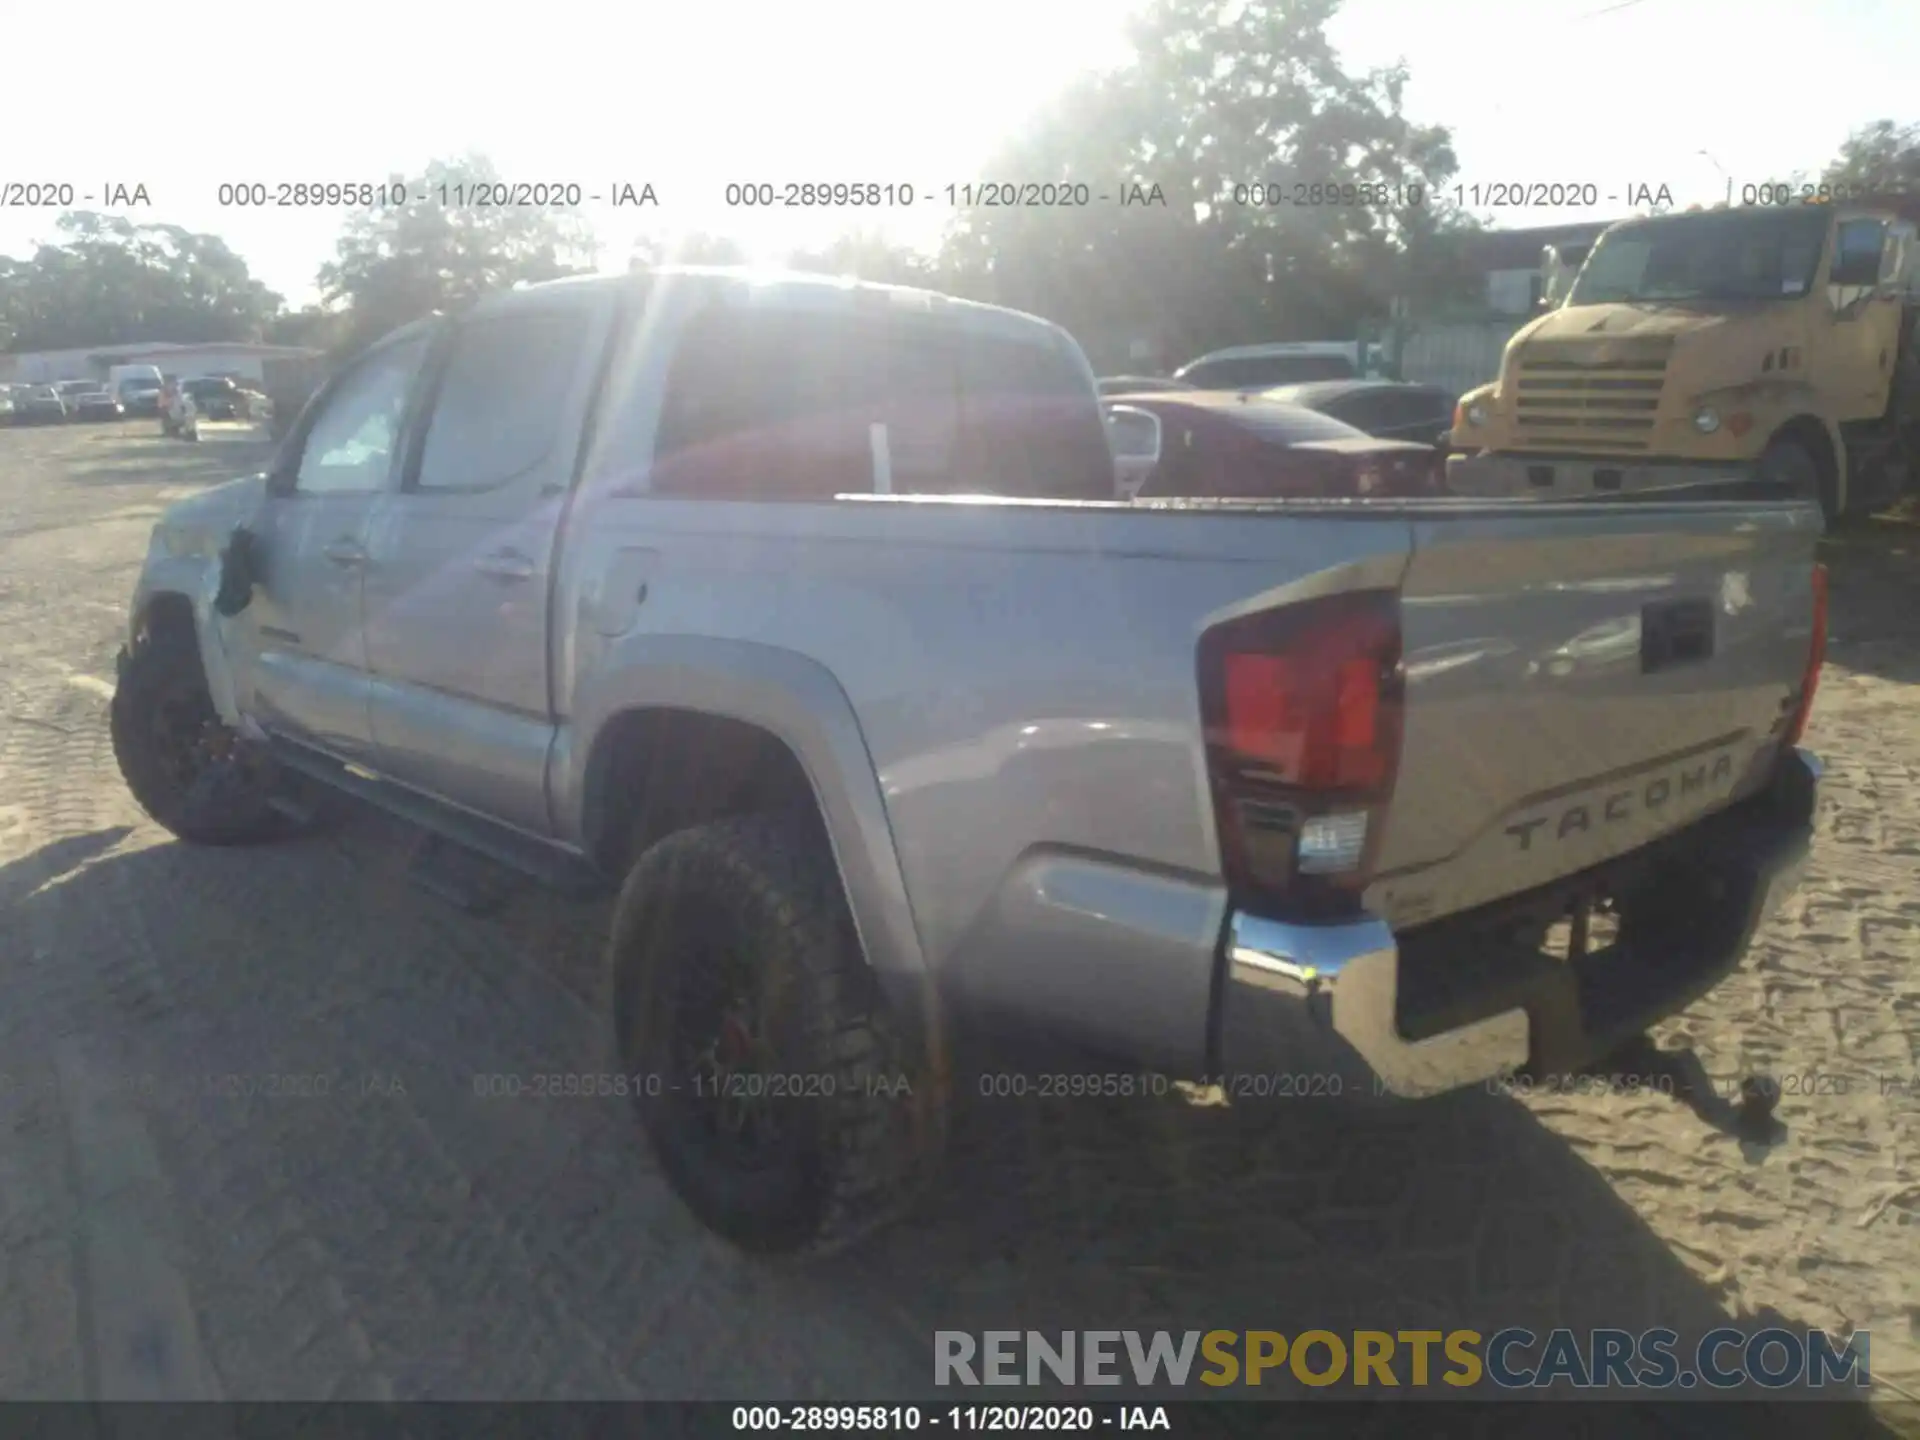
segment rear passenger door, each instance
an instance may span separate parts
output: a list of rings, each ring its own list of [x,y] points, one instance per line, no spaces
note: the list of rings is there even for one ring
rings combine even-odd
[[[550,593],[558,531],[614,316],[614,303],[598,286],[522,297],[482,310],[452,329],[429,384],[427,411],[414,436],[400,482],[375,508],[369,530],[364,598],[374,762],[388,778],[541,836],[550,833],[545,768],[555,726],[549,687]]]

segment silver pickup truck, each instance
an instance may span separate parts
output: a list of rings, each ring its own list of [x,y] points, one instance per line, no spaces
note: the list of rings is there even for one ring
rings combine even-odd
[[[958,1019],[1042,1021],[1065,1042],[1180,1078],[1269,1077],[1303,1096],[1421,1097],[1514,1073],[1583,1070],[1702,994],[1732,967],[1807,852],[1819,766],[1798,747],[1824,651],[1818,510],[1806,503],[1117,502],[1092,370],[1064,332],[1035,318],[912,290],[678,269],[533,285],[394,333],[313,396],[269,470],[179,502],[156,527],[134,599],[111,728],[125,780],[150,816],[188,842],[264,842],[297,827],[318,782],[414,821],[451,851],[567,886],[619,888],[609,947],[610,1093],[630,1093],[670,1183],[715,1231],[764,1253],[835,1247],[898,1212],[941,1148]]]

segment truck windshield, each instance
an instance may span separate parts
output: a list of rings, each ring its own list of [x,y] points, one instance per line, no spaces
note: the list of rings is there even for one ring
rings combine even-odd
[[[1801,296],[1811,287],[1830,217],[1825,208],[1809,207],[1795,210],[1692,213],[1634,222],[1611,229],[1599,239],[1574,283],[1567,302],[1572,306],[1637,301],[1755,301]]]

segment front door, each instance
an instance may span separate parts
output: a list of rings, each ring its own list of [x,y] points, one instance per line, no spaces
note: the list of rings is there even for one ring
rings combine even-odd
[[[555,728],[549,688],[549,612],[556,537],[611,316],[604,295],[590,290],[515,297],[465,319],[453,333],[446,363],[434,382],[421,438],[398,488],[379,502],[369,529],[365,595],[371,722],[377,768],[392,779],[538,835],[550,834],[545,770]]]
[[[350,760],[364,757],[370,742],[362,603],[367,528],[372,509],[399,461],[402,424],[427,347],[427,337],[418,333],[386,343],[364,357],[336,381],[288,465],[291,483],[270,498],[257,525],[264,559],[264,577],[241,621],[251,627],[251,662],[238,677],[244,709],[268,728]]]
[[[1878,281],[1886,234],[1885,221],[1864,217],[1844,220],[1836,226],[1833,253],[1829,267],[1828,297],[1832,317],[1826,379],[1834,400],[1837,419],[1843,422],[1876,419],[1883,413],[1897,330],[1897,306],[1890,310],[1895,323],[1888,325],[1889,305],[1878,297]],[[1857,266],[1864,268],[1850,276],[1845,273]],[[1854,283],[1833,283],[1843,276]]]

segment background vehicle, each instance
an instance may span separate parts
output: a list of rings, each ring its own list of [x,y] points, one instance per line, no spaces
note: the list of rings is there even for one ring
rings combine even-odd
[[[1262,393],[1269,399],[1317,411],[1378,438],[1397,439],[1434,447],[1447,441],[1457,397],[1440,387],[1378,379],[1321,382],[1276,388]]]
[[[12,423],[14,412],[14,396],[13,387],[5,385],[0,385],[0,426]]]
[[[1151,476],[1159,462],[1162,440],[1162,428],[1159,416],[1152,411],[1122,403],[1109,403],[1102,406],[1110,445],[1114,454],[1117,498],[1132,499]]]
[[[1165,377],[1114,376],[1099,378],[1097,382],[1099,393],[1103,396],[1185,391],[1198,388],[1185,382]]]
[[[106,388],[125,404],[123,389],[134,382],[140,382],[141,388],[157,390],[163,381],[163,376],[159,366],[151,364],[122,364],[109,366]]]
[[[67,408],[58,391],[53,386],[39,385],[26,388],[23,394],[17,394],[15,404],[15,424],[59,423],[67,419]]]
[[[707,1226],[761,1252],[833,1248],[898,1214],[941,1150],[954,1016],[1017,1016],[1120,1059],[1180,1076],[1313,1071],[1351,1095],[1429,1096],[1525,1067],[1550,1074],[1602,1060],[1717,982],[1796,874],[1809,840],[1817,772],[1796,748],[1818,676],[1824,608],[1816,510],[1804,501],[1696,507],[1369,501],[1119,503],[1092,371],[1065,333],[1035,318],[909,290],[723,271],[676,270],[529,285],[394,333],[346,366],[305,411],[268,472],[198,493],[162,514],[135,590],[111,727],[122,775],[146,812],[184,840],[235,846],[284,834],[301,776],[424,825],[450,855],[585,889],[620,884],[607,957],[613,1049],[636,1103],[665,1175]],[[1271,402],[1139,396],[1138,405],[1280,412]],[[1578,942],[1549,957],[1548,933],[1570,915]]]
[[[79,400],[81,396],[97,392],[101,389],[99,382],[94,380],[70,380],[57,383],[54,388],[60,397],[69,419],[79,419]]]
[[[1261,395],[1194,391],[1186,394],[1126,396],[1108,404],[1158,418],[1158,442],[1147,462],[1146,438],[1137,427],[1125,436],[1136,452],[1127,473],[1144,472],[1132,493],[1139,497],[1327,498],[1373,496],[1431,496],[1443,493],[1443,460],[1429,445],[1376,438],[1335,418]]]
[[[1753,482],[1817,496],[1830,519],[1872,511],[1896,500],[1920,472],[1920,284],[1915,235],[1920,195],[1853,204],[1717,209],[1622,221],[1601,234],[1560,304],[1523,327],[1508,343],[1498,380],[1463,397],[1452,432],[1451,486],[1462,494],[1553,498],[1669,492],[1736,493]]]
[[[124,409],[116,399],[102,387],[88,390],[82,390],[70,398],[70,409],[74,419],[82,421],[118,420],[124,417]]]
[[[181,382],[183,389],[190,395],[199,414],[209,420],[248,419],[248,396],[237,381],[229,377],[194,377]]]
[[[1367,346],[1364,355],[1360,343],[1328,341],[1262,344],[1227,348],[1203,355],[1176,370],[1173,377],[1195,388],[1213,390],[1263,390],[1278,386],[1322,380],[1357,378],[1367,369],[1379,369],[1382,356],[1378,346]]]
[[[113,384],[113,393],[128,416],[157,416],[160,412],[160,400],[164,381],[157,375],[136,374],[125,376]]]

